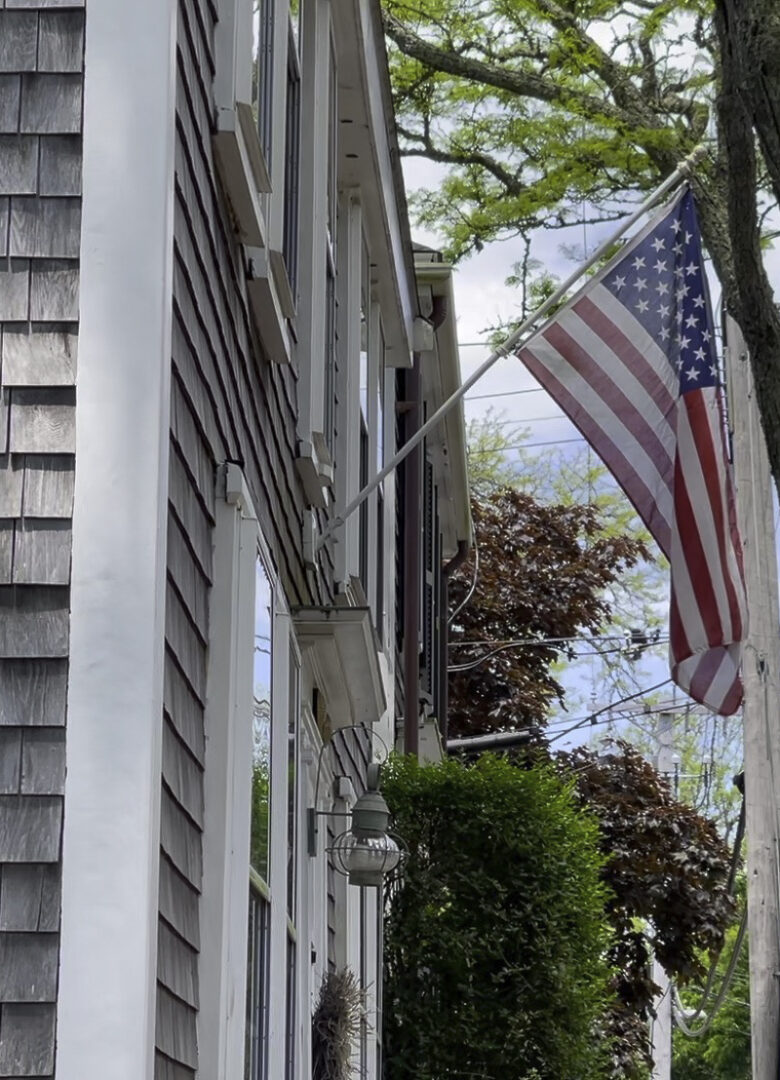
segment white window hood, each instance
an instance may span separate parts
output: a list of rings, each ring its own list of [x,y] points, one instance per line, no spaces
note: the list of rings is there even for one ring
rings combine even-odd
[[[378,656],[378,649],[369,607],[300,607],[292,609],[292,618],[300,647],[310,658],[326,700],[332,730],[355,724],[372,724],[378,722],[385,712],[387,704]]]

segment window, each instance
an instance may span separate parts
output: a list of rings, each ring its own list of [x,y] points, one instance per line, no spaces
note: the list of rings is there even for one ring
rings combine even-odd
[[[271,722],[273,641],[273,592],[262,557],[258,551],[255,569],[252,746],[252,774],[249,924],[245,1074],[247,1080],[266,1080],[267,1065],[270,939],[270,890]]]
[[[300,140],[301,84],[297,33],[298,19],[291,16],[288,47],[285,134],[284,221],[283,228],[283,254],[293,301],[297,304],[300,187]]]
[[[252,109],[268,175],[271,172],[272,137],[274,0],[253,0],[252,38],[253,42],[252,71]]]

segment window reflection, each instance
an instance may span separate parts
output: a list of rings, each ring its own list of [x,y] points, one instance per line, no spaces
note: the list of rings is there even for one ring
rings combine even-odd
[[[270,583],[262,562],[258,556],[256,563],[253,690],[254,694],[253,723],[253,782],[251,844],[250,859],[252,868],[267,882],[269,875],[271,728],[272,638],[272,593]]]

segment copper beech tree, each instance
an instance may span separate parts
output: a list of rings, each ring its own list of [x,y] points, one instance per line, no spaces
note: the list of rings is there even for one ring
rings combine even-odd
[[[609,590],[625,572],[649,555],[642,540],[630,535],[605,533],[598,511],[593,506],[548,504],[507,486],[498,488],[471,500],[479,563],[474,592],[450,625],[449,736],[454,737],[542,725],[551,706],[564,692],[553,671],[554,663],[572,653],[572,637],[597,632],[609,621],[611,610]],[[455,611],[470,590],[474,572],[474,556],[453,576],[450,590],[451,610]]]

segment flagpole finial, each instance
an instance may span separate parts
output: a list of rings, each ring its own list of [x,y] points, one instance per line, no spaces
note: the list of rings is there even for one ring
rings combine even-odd
[[[706,152],[706,147],[704,143],[699,143],[681,163],[678,167],[678,171],[684,176],[690,176],[693,169],[704,156]]]

